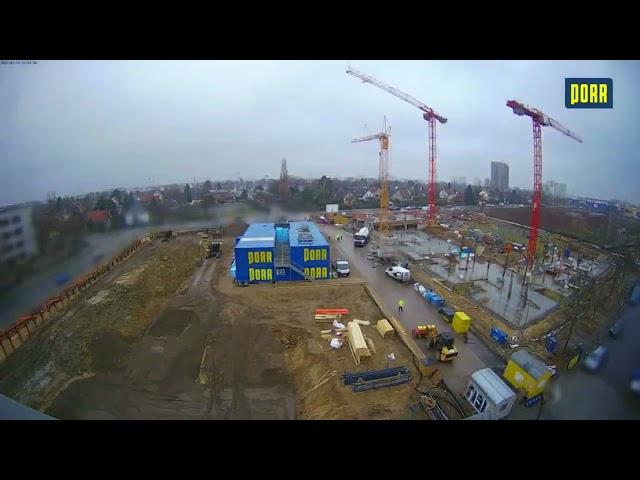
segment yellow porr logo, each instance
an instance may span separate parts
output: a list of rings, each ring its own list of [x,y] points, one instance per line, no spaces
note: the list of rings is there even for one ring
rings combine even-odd
[[[607,103],[608,93],[608,85],[604,83],[602,84],[571,84],[571,105],[574,105],[578,103]]]
[[[565,78],[565,106],[568,108],[612,108],[613,84],[612,79],[608,78]]]

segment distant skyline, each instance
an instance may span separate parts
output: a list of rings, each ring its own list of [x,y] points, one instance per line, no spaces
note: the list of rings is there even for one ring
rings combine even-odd
[[[538,108],[585,138],[582,145],[549,128],[543,128],[543,179],[566,183],[572,195],[640,202],[640,169],[636,160],[640,147],[637,125],[640,112],[640,61],[328,61],[38,61],[37,65],[0,65],[0,165],[0,205],[45,199],[48,192],[72,196],[119,187],[192,182],[193,178],[217,180],[248,176],[278,178],[281,158],[286,157],[290,174],[305,177],[377,177],[377,146],[375,142],[353,145],[350,138],[379,130],[386,115],[391,127],[391,176],[427,181],[427,129],[418,109],[345,73],[347,64],[416,97],[450,119],[438,128],[438,181],[449,181],[452,177],[489,178],[491,161],[506,162],[510,168],[510,186],[531,189],[533,169],[531,119],[515,116],[504,102],[513,97]],[[564,77],[611,77],[614,84],[614,108],[610,110],[569,110],[564,107]]]

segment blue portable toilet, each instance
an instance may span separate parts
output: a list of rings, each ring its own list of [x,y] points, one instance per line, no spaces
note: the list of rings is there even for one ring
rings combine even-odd
[[[431,298],[430,302],[435,308],[439,308],[443,306],[444,305],[444,301],[441,297],[437,295],[433,295]]]
[[[504,345],[507,341],[508,337],[507,333],[501,330],[494,327],[492,329],[491,327],[490,335],[495,341],[501,345]]]
[[[554,353],[557,345],[557,340],[555,337],[551,336],[546,339],[545,346],[546,350],[550,353]]]
[[[565,258],[569,258],[571,256],[571,252],[570,249],[565,249],[564,252],[564,256]]]
[[[236,264],[235,259],[234,259],[231,264],[229,272],[230,276],[235,279],[236,277]]]

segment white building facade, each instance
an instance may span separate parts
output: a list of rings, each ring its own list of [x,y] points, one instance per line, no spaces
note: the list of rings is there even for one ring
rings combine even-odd
[[[35,232],[32,221],[32,210],[30,206],[12,206],[8,207],[0,207],[0,263],[13,262],[29,258],[37,253],[37,242],[35,236]]]

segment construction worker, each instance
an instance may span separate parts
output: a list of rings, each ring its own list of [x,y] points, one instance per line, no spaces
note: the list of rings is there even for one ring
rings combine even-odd
[[[403,312],[404,305],[405,303],[404,299],[400,299],[398,303],[398,308],[399,312]]]

